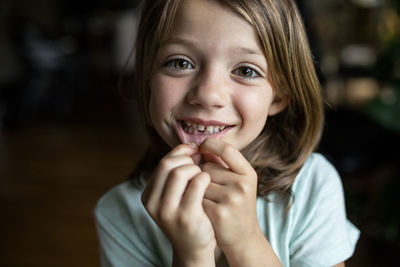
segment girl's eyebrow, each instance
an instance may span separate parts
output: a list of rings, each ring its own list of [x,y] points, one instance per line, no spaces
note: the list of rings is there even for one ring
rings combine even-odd
[[[264,56],[264,54],[258,49],[254,49],[246,47],[240,46],[236,46],[238,47],[232,47],[228,50],[229,54],[233,54],[233,55],[237,54],[244,55],[253,55]],[[170,38],[169,40],[168,38],[164,44],[164,46],[176,44],[185,46],[193,50],[199,50],[196,45],[196,42],[192,41],[188,39],[180,38]]]
[[[173,44],[183,45],[190,48],[195,49],[196,49],[196,47],[195,42],[191,41],[187,39],[179,38],[170,38],[165,41],[164,46],[170,45]]]
[[[233,47],[231,52],[235,54],[239,54],[246,55],[246,54],[251,55],[257,55],[264,56],[261,51],[258,50],[245,47],[241,47],[240,46],[236,47]]]

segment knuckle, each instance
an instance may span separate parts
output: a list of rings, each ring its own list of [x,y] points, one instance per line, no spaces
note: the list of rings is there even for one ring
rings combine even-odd
[[[243,182],[242,183],[241,181],[236,183],[236,187],[239,193],[244,194],[245,194],[249,193],[250,189],[250,187],[247,183]]]
[[[161,159],[159,163],[159,167],[161,170],[165,170],[169,168],[170,165],[171,167],[171,159],[169,158],[164,158],[162,159]]]
[[[176,168],[172,170],[171,171],[169,177],[169,179],[173,179],[173,178],[177,179],[177,178],[182,176],[183,172],[182,168],[178,168],[180,167]]]
[[[173,169],[170,171],[169,178],[172,178],[179,179],[185,176],[187,176],[188,173],[192,173],[195,172],[200,173],[201,171],[200,167],[196,165],[189,166],[187,165],[183,165]]]
[[[205,185],[209,183],[209,178],[206,177],[208,176],[203,175],[199,175],[192,179],[191,183],[194,187],[198,188],[205,187]]]
[[[235,205],[239,203],[241,199],[240,196],[239,196],[236,194],[230,193],[232,194],[227,194],[225,197],[225,201],[230,205]]]
[[[188,151],[189,147],[188,144],[180,144],[176,146],[173,150],[173,154],[175,155],[179,155],[186,154],[189,150]]]
[[[189,216],[189,213],[180,213],[178,217],[177,218],[177,224],[179,227],[183,227],[186,228],[191,225],[191,217],[193,216]]]
[[[228,214],[227,210],[223,207],[220,207],[215,210],[215,222],[219,224],[223,223],[228,218]]]

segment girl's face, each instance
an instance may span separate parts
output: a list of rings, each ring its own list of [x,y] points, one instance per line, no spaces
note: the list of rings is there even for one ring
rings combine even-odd
[[[251,25],[240,16],[214,0],[203,0],[189,1],[185,0],[182,4],[176,16],[171,33],[165,45],[161,49],[160,56],[156,64],[156,70],[151,83],[150,114],[154,127],[167,144],[173,147],[181,143],[193,142],[199,144],[209,137],[220,138],[233,145],[238,149],[242,149],[252,142],[261,132],[266,122],[268,115],[276,114],[284,108],[284,104],[274,100],[274,92],[268,78],[268,72],[266,59],[258,42],[257,36]]]

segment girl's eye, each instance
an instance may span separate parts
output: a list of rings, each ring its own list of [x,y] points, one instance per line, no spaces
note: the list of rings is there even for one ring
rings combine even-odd
[[[234,72],[234,74],[238,75],[244,78],[255,78],[260,76],[258,72],[252,68],[248,67],[238,67]]]
[[[166,64],[168,67],[179,70],[192,69],[193,67],[193,65],[188,61],[184,59],[175,59],[168,61]]]

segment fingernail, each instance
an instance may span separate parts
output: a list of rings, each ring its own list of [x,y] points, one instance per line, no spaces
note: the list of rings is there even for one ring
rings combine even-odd
[[[196,149],[197,148],[197,144],[193,143],[188,143],[188,144],[191,148]]]

